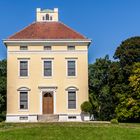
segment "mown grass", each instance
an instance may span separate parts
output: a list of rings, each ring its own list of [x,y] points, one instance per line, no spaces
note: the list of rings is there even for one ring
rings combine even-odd
[[[25,124],[27,123],[18,124],[20,123],[15,124],[9,123],[1,123],[0,126],[0,140],[140,140],[140,124],[121,124],[117,125],[109,124],[86,123],[29,123]]]

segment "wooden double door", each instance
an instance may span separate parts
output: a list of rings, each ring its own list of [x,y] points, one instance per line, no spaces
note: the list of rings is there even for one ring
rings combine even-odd
[[[53,114],[53,92],[46,92],[45,94],[44,92],[43,99],[43,114]]]

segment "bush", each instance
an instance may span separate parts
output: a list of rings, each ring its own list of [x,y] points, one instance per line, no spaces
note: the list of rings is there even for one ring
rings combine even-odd
[[[6,117],[4,114],[0,114],[0,122],[5,121]]]
[[[88,101],[86,101],[81,104],[81,108],[82,112],[87,113],[91,113],[92,109],[92,106],[90,102]]]
[[[118,120],[116,119],[112,119],[111,122],[113,124],[118,124]]]

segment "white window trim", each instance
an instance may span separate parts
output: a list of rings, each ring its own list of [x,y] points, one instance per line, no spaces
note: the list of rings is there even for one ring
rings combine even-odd
[[[28,51],[28,47],[27,45],[21,45],[20,47],[19,45],[19,50],[24,52],[24,51]],[[21,47],[27,47],[27,49],[23,50],[25,49],[22,50]]]
[[[77,92],[78,91],[74,90],[76,94],[76,108],[72,109],[69,109],[68,106],[68,92],[71,90],[68,90],[66,91],[67,97],[66,96],[67,100],[66,102],[67,104],[67,110],[69,111],[73,111],[77,110],[78,104],[78,97]]]
[[[66,58],[66,77],[69,78],[77,78],[77,59],[73,58]],[[68,76],[68,61],[75,61],[75,76]]]
[[[53,60],[54,62],[53,58],[44,58],[46,59],[42,58],[43,62],[42,60],[42,76],[47,79],[52,78],[54,73],[53,74],[53,69],[54,65],[53,62],[54,64]],[[44,76],[44,61],[51,61],[52,65],[52,75],[50,76]]]
[[[23,90],[25,91],[22,90],[20,91],[18,91],[18,110],[21,112],[28,112],[29,110],[29,91]],[[28,98],[28,109],[20,109],[20,92],[27,92]]]
[[[30,64],[29,63],[29,59],[24,58],[22,59],[18,59],[18,77],[22,79],[26,79],[29,78],[29,68]],[[27,61],[28,63],[28,71],[27,76],[20,76],[20,62],[23,61]]]
[[[51,52],[52,50],[52,46],[43,46],[43,50],[47,52]],[[45,47],[50,47],[50,50],[45,49]]]
[[[76,46],[72,45],[68,45],[70,46],[67,46],[67,50],[70,51],[75,51],[76,50]],[[69,49],[69,47],[74,47],[74,49]]]

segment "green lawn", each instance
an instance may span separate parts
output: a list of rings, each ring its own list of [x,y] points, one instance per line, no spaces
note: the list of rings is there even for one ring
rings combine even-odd
[[[40,123],[18,124],[0,123],[0,140],[140,140],[140,124],[121,124],[117,125],[109,124],[105,124],[85,123]]]

